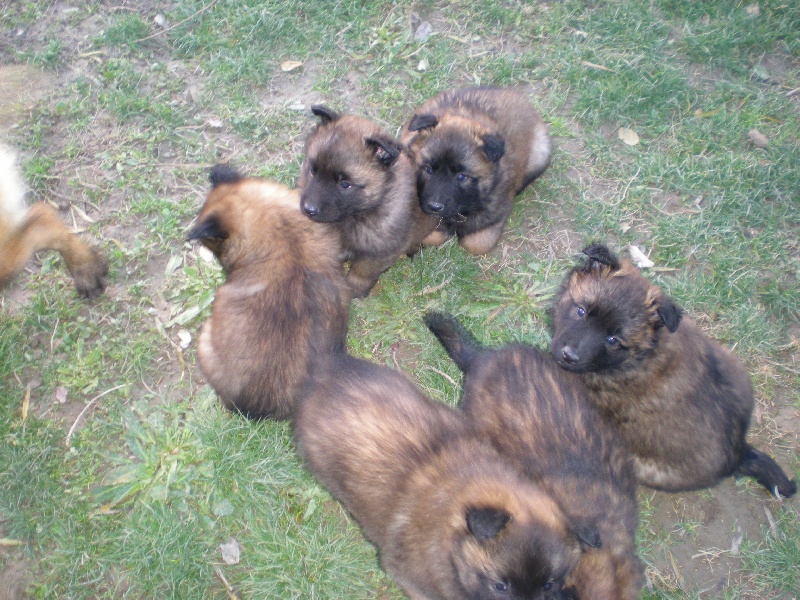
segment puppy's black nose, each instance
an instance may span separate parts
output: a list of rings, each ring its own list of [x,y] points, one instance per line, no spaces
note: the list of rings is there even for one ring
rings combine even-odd
[[[301,200],[301,209],[303,213],[310,217],[316,216],[319,212],[319,207],[309,204],[305,200]]]
[[[570,363],[575,363],[579,361],[579,357],[570,346],[565,346],[562,350],[562,357],[565,362]]]
[[[429,202],[427,205],[429,211],[436,213],[443,211],[444,207],[443,203],[437,202]]]

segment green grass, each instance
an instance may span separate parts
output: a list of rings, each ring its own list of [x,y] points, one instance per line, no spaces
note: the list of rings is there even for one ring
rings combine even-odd
[[[206,262],[183,240],[207,190],[207,167],[223,159],[250,173],[294,184],[302,158],[302,140],[316,120],[301,107],[317,102],[372,118],[396,134],[418,103],[447,87],[477,84],[514,85],[526,89],[551,126],[556,148],[549,173],[519,197],[500,251],[472,258],[451,242],[400,262],[382,277],[372,297],[353,303],[348,346],[353,354],[407,371],[434,399],[456,404],[461,376],[420,320],[429,309],[453,312],[486,344],[521,342],[548,347],[548,302],[583,243],[604,239],[620,250],[629,242],[642,245],[661,269],[649,274],[710,331],[748,360],[767,419],[755,429],[798,472],[790,434],[768,425],[782,406],[797,405],[797,328],[800,323],[798,236],[800,229],[800,121],[793,89],[800,87],[800,7],[777,0],[761,1],[757,16],[740,2],[499,2],[492,0],[340,2],[181,0],[162,7],[167,29],[154,24],[156,7],[115,6],[88,0],[67,6],[25,1],[0,6],[0,19],[16,41],[0,47],[0,64],[27,63],[47,70],[54,82],[23,110],[2,138],[20,148],[31,201],[71,201],[96,222],[75,219],[109,256],[111,287],[92,304],[77,300],[60,257],[42,253],[35,268],[0,295],[0,536],[22,544],[0,548],[0,569],[24,558],[31,566],[26,588],[33,598],[227,598],[223,576],[242,598],[402,598],[353,522],[301,466],[285,423],[251,423],[223,411],[196,368],[196,338],[223,276],[217,264]],[[722,597],[783,597],[797,592],[798,539],[796,503],[783,509],[770,503],[780,533],[744,542],[741,563]],[[640,550],[649,564],[683,534],[698,537],[703,527],[690,518],[659,529],[648,492],[641,493]],[[656,576],[646,598],[696,598],[701,593]],[[239,564],[225,565],[219,546],[234,537],[242,549]],[[626,147],[616,136],[623,125],[639,133],[640,144]],[[768,149],[755,149],[746,136],[755,127],[769,138]],[[415,39],[414,26],[427,19],[434,27],[428,39]],[[286,59],[304,63],[298,71],[281,72]],[[53,397],[58,387],[70,391],[64,406]],[[179,329],[193,336],[188,348],[180,348]],[[66,433],[91,400],[68,444]],[[31,383],[30,403],[23,419],[25,388]],[[696,501],[714,499],[714,489]]]

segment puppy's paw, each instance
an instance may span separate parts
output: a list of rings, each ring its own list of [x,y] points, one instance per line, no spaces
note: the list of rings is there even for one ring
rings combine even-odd
[[[103,293],[107,286],[108,265],[106,260],[95,247],[90,247],[85,257],[76,264],[72,265],[70,272],[74,280],[79,297],[86,299],[93,299],[98,297]]]

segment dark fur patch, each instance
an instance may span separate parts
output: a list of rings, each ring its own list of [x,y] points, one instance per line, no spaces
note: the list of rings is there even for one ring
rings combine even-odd
[[[226,183],[235,183],[244,178],[233,168],[225,164],[218,164],[211,168],[209,178],[213,187]]]
[[[311,110],[314,115],[320,118],[321,123],[329,123],[337,120],[340,118],[340,114],[333,110],[323,105],[312,105]]]
[[[187,241],[198,240],[227,240],[228,234],[223,225],[219,215],[215,213],[211,213],[191,228],[187,234]]]

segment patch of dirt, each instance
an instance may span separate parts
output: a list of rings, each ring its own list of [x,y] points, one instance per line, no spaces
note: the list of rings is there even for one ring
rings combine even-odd
[[[28,576],[33,566],[30,561],[18,558],[16,559],[11,559],[0,572],[0,600],[21,600],[26,597],[25,590],[28,584]]]

